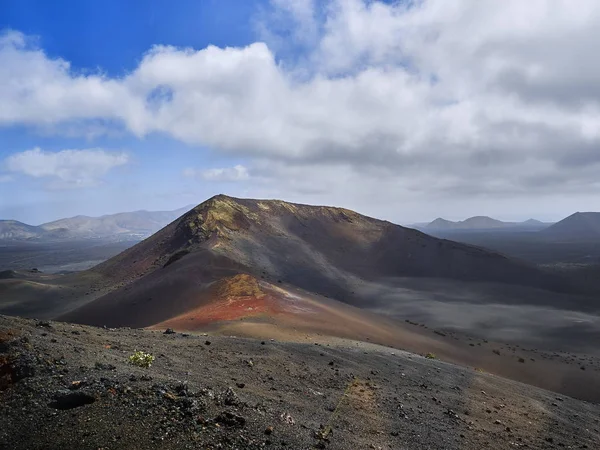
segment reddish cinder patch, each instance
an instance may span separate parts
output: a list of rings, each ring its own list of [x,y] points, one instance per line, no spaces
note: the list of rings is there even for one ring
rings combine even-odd
[[[303,302],[299,297],[291,296],[284,290],[259,281],[250,275],[241,274],[231,277],[224,278],[213,285],[208,293],[211,301],[183,314],[156,325],[152,328],[169,327],[182,330],[186,329],[191,330],[211,323],[233,321],[259,316],[273,317],[277,315],[292,315],[313,312],[313,308]]]
[[[250,317],[264,314],[269,315],[275,314],[281,311],[276,300],[269,295],[264,295],[260,297],[252,296],[229,297],[202,307],[168,321],[168,324],[176,328],[189,328],[192,321],[196,325],[201,325],[219,321],[227,321],[238,320],[245,317]]]

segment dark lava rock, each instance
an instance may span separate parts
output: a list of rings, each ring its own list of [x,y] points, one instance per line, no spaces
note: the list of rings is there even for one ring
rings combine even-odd
[[[116,370],[116,367],[114,366],[115,365],[96,362],[95,364],[95,368],[99,370]]]
[[[175,331],[171,328],[167,328],[164,332],[163,334],[167,334],[165,335],[171,334],[175,334]]]
[[[95,401],[95,397],[88,393],[81,391],[72,391],[64,390],[62,391],[58,391],[54,396],[54,401],[49,404],[50,407],[57,409],[64,410],[71,409],[83,406],[89,404],[93,403]]]
[[[11,364],[11,372],[13,383],[26,378],[35,376],[35,358],[30,355],[19,355]]]
[[[239,398],[233,389],[229,387],[224,393],[222,398],[223,400],[223,404],[227,405],[228,406],[235,406],[239,404],[240,402]]]
[[[215,418],[215,422],[221,424],[228,426],[232,426],[243,427],[246,423],[246,419],[243,417],[232,413],[228,411],[224,411]]]

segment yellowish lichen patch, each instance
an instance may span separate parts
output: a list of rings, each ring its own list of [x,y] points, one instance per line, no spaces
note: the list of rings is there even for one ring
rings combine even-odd
[[[256,279],[248,274],[239,274],[234,276],[223,279],[218,282],[216,287],[218,295],[224,297],[253,297],[260,298],[265,295]]]

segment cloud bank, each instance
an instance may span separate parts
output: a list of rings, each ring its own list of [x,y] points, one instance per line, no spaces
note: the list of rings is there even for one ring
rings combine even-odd
[[[124,153],[111,153],[101,149],[65,150],[57,152],[46,152],[38,148],[32,149],[10,155],[5,161],[8,171],[36,178],[49,179],[52,183],[50,187],[61,188],[94,186],[113,168],[127,164],[130,157]]]
[[[0,125],[24,124],[39,127],[61,127],[75,122],[85,127],[122,127],[140,138],[157,131],[189,144],[203,146],[250,161],[248,167],[188,173],[206,180],[248,180],[253,172],[273,181],[270,191],[286,190],[284,196],[312,192],[315,199],[337,200],[350,182],[361,184],[366,197],[384,192],[388,201],[467,199],[474,197],[531,199],[538,196],[591,194],[599,192],[600,146],[600,60],[594,56],[600,37],[600,3],[594,0],[560,1],[433,0],[386,3],[377,1],[345,0],[288,2],[273,0],[256,25],[263,40],[244,47],[195,49],[156,45],[142,57],[136,69],[120,77],[75,72],[67,61],[50,58],[21,33],[12,31],[0,38]]]

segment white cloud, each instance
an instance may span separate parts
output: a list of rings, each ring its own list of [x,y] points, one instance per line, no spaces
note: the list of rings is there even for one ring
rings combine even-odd
[[[11,172],[25,175],[36,178],[47,178],[55,182],[52,187],[88,187],[94,185],[113,168],[127,164],[130,158],[124,153],[111,153],[101,149],[65,150],[57,152],[46,152],[37,147],[33,149],[10,155],[5,161],[7,169]]]
[[[0,175],[0,183],[4,183],[13,181],[13,177],[11,175],[1,174]]]
[[[333,0],[328,2],[272,0],[272,13],[263,15],[262,31],[267,43],[255,43],[246,47],[191,49],[157,46],[144,55],[136,69],[122,77],[74,72],[66,61],[50,58],[18,32],[6,35],[0,42],[0,125],[23,124],[62,128],[74,122],[109,127],[116,123],[138,136],[161,132],[185,142],[245,157],[250,171],[267,161],[295,172],[312,190],[323,190],[342,173],[375,192],[394,187],[385,198],[408,198],[418,194],[434,200],[443,194],[457,199],[475,196],[518,196],[599,191],[594,175],[600,167],[600,60],[594,56],[600,36],[600,3],[595,0],[558,1],[434,0],[386,3],[360,0]],[[231,168],[192,173],[204,179],[248,179]],[[288,58],[284,36],[293,38],[289,45],[306,53]]]
[[[235,165],[237,166],[226,168],[215,168],[203,170],[199,170],[191,168],[188,168],[183,171],[184,176],[192,178],[197,178],[208,181],[229,182],[245,181],[249,179],[250,175],[247,168],[241,165]]]

